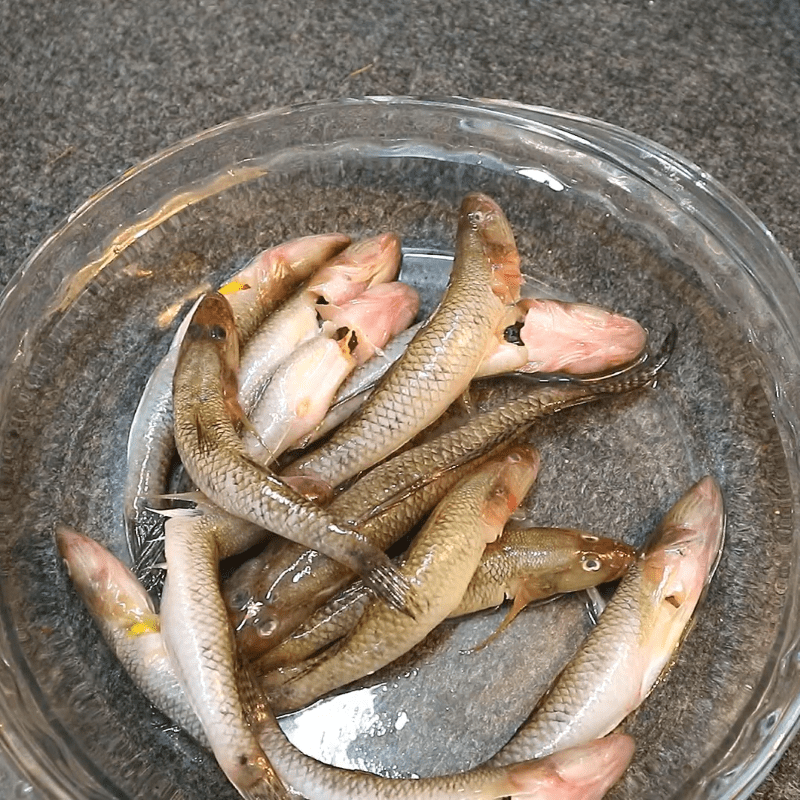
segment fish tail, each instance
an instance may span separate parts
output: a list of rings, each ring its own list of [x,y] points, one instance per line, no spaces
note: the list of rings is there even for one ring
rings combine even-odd
[[[397,610],[405,614],[413,619],[417,618],[421,610],[406,577],[401,574],[386,555],[382,554],[383,558],[379,560],[371,569],[362,575],[364,582],[384,600]]]
[[[236,786],[238,793],[246,800],[289,800],[290,796],[285,786],[275,771],[270,767],[263,777],[259,778],[256,783],[246,787]]]
[[[674,351],[675,345],[677,341],[678,331],[677,326],[673,324],[669,332],[662,343],[662,346],[653,358],[652,371],[656,374],[661,371],[670,359]]]

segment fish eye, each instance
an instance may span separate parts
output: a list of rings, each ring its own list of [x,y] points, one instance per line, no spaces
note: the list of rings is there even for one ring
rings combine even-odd
[[[601,569],[601,563],[600,558],[594,555],[585,556],[582,560],[582,566],[585,571],[590,572],[595,572]]]
[[[224,341],[227,335],[225,330],[223,326],[219,325],[213,325],[208,328],[209,337],[214,340],[220,341]]]
[[[245,589],[240,589],[231,596],[231,604],[239,610],[245,610],[246,607],[251,599],[251,594]]]
[[[277,621],[272,617],[268,617],[268,618],[260,620],[255,626],[256,633],[263,638],[267,638],[273,634],[277,627]]]
[[[520,346],[524,346],[524,343],[521,337],[521,332],[524,322],[520,321],[508,326],[503,332],[503,338],[508,343]]]

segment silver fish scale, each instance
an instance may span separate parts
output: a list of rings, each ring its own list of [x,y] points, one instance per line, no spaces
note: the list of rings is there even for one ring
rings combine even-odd
[[[162,606],[162,633],[167,650],[175,664],[190,702],[201,721],[219,763],[244,796],[255,798],[287,798],[245,719],[239,696],[236,674],[235,645],[223,602],[219,593],[217,575],[217,550],[213,524],[202,517],[170,519],[165,531],[168,574]],[[189,606],[195,610],[191,615],[183,613]]]
[[[332,486],[338,485],[393,452],[441,415],[450,403],[462,393],[475,373],[485,352],[490,337],[502,318],[504,303],[491,291],[492,263],[484,254],[479,232],[466,227],[459,231],[459,239],[450,282],[440,305],[429,321],[412,340],[406,352],[384,377],[378,387],[359,413],[337,430],[326,444],[290,465],[284,473],[318,476]]]
[[[604,611],[597,626],[592,630],[575,657],[565,668],[529,718],[505,746],[487,763],[497,767],[529,759],[542,757],[555,751],[602,736],[611,729],[598,730],[598,719],[605,717],[619,717],[619,704],[628,702],[634,678],[624,681],[624,671],[629,667],[635,675],[636,651],[639,645],[641,608],[642,560],[631,567]]]
[[[508,464],[507,459],[499,459],[463,479],[439,505],[412,544],[407,559],[400,569],[417,586],[423,586],[421,612],[415,620],[374,600],[370,602],[356,626],[343,641],[309,669],[269,694],[274,709],[282,711],[298,708],[326,692],[373,672],[409,650],[450,613],[465,590],[483,553],[487,525],[482,516],[487,503]],[[531,470],[525,485],[526,492],[535,477],[535,470]],[[503,522],[494,524],[496,536],[502,531]]]

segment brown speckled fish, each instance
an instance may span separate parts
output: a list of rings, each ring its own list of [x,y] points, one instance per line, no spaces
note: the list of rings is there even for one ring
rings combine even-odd
[[[527,604],[563,593],[586,589],[620,578],[636,557],[634,549],[616,540],[576,530],[559,528],[528,528],[507,531],[496,541],[487,545],[479,564],[457,608],[449,614],[451,618],[498,606],[509,598],[514,601],[498,630],[476,649],[480,649],[500,634]],[[305,659],[351,631],[372,596],[362,582],[356,582],[319,609],[289,637],[259,659],[255,668],[262,672]]]
[[[246,421],[237,400],[236,366],[238,357],[238,340],[230,306],[222,295],[213,292],[203,298],[193,317],[180,351],[173,387],[176,445],[186,470],[199,489],[224,510],[325,553],[359,573],[380,595],[399,608],[406,608],[408,586],[382,551],[367,541],[353,528],[342,524],[332,515],[297,493],[266,468],[253,462],[246,454],[237,428]]]
[[[458,616],[498,605],[508,598],[513,598],[513,604],[499,627],[479,648],[483,647],[498,636],[527,604],[559,594],[587,589],[620,578],[636,558],[634,549],[614,539],[572,529],[558,528],[528,528],[506,531],[501,538],[487,546],[482,559],[458,607],[451,616]]]
[[[296,461],[285,470],[284,474],[318,481],[328,490],[388,456],[439,417],[452,402],[465,390],[480,364],[507,306],[517,301],[522,280],[519,270],[519,257],[509,223],[499,206],[486,195],[475,193],[466,196],[461,206],[453,267],[449,285],[438,308],[412,341],[403,355],[381,381],[365,405],[321,447]]]
[[[358,529],[380,548],[388,547],[421,519],[463,475],[452,465],[464,465],[478,457],[484,457],[513,436],[522,436],[536,421],[570,407],[598,400],[605,396],[631,391],[651,384],[668,360],[675,340],[670,335],[659,354],[644,361],[631,370],[583,385],[579,380],[560,386],[537,386],[491,410],[472,416],[464,425],[392,457],[361,478],[332,502],[330,510],[345,519],[358,522]],[[242,566],[225,586],[225,596],[240,647],[249,659],[259,657],[289,634],[297,625],[354,577],[352,572],[315,551],[279,541],[268,545],[264,555]]]
[[[526,495],[538,472],[539,456],[533,448],[517,446],[486,462],[464,478],[438,505],[414,540],[400,569],[414,587],[421,609],[414,620],[378,602],[371,601],[351,633],[310,665],[304,664],[284,675],[268,675],[265,684],[270,704],[276,712],[299,708],[322,694],[373,672],[406,652],[419,642],[457,606],[479,562],[485,546],[499,536],[510,515]]]
[[[537,757],[605,735],[641,704],[674,657],[689,622],[719,560],[724,534],[724,510],[720,487],[712,476],[703,477],[670,509],[644,551],[625,576],[600,619],[572,661],[566,667],[525,724],[489,763],[496,766]]]

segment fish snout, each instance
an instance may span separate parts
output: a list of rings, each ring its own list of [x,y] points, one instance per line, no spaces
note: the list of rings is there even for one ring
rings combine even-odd
[[[540,464],[540,455],[535,448],[528,446],[517,446],[507,449],[497,460],[497,473],[484,510],[483,517],[490,525],[496,522],[502,526],[523,500],[536,478]]]

